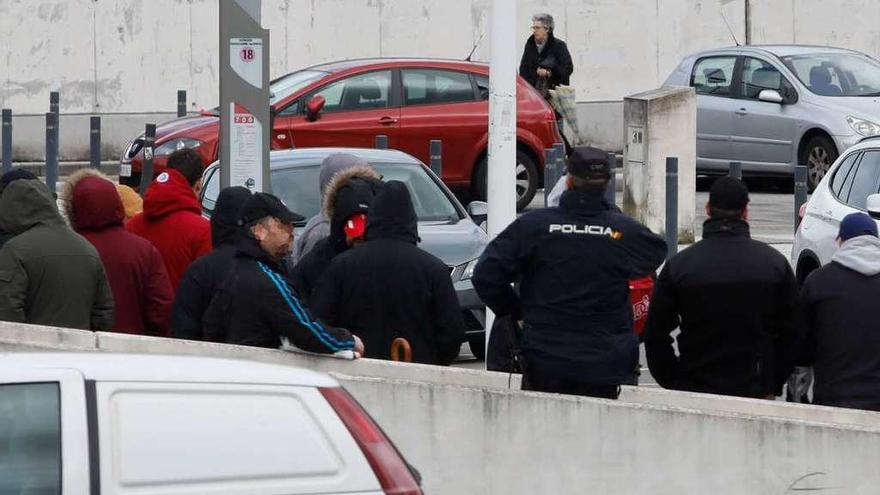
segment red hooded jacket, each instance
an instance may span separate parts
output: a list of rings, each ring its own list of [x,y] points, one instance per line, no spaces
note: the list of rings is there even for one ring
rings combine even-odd
[[[144,197],[143,212],[132,218],[125,226],[128,230],[150,241],[158,250],[164,261],[173,290],[176,291],[183,273],[194,260],[212,250],[211,233],[209,221],[201,215],[201,206],[192,188],[184,176],[175,170],[168,169],[157,177],[148,189]]]
[[[158,251],[151,243],[123,229],[124,209],[114,183],[90,171],[74,174],[68,181],[70,186],[62,195],[68,217],[74,230],[88,240],[97,250],[103,263],[114,299],[115,308],[113,330],[117,332],[168,336],[169,332],[170,315],[173,295],[164,264]]]

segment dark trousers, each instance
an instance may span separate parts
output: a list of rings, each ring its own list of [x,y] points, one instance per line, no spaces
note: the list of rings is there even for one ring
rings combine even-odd
[[[521,387],[522,390],[545,392],[610,399],[617,399],[620,393],[620,387],[616,385],[595,384],[567,379],[558,377],[545,373],[531,365],[527,365],[524,370]]]

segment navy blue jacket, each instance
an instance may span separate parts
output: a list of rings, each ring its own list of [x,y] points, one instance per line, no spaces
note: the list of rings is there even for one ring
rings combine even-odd
[[[481,299],[499,316],[511,315],[524,321],[523,356],[530,367],[539,367],[542,371],[562,378],[597,384],[621,384],[631,380],[638,360],[638,341],[634,332],[628,285],[629,280],[645,276],[656,270],[663,261],[668,248],[664,240],[636,221],[620,213],[598,194],[567,190],[562,196],[560,206],[538,210],[522,215],[497,236],[486,248],[475,270],[472,282]],[[520,281],[520,296],[515,293],[510,283]]]

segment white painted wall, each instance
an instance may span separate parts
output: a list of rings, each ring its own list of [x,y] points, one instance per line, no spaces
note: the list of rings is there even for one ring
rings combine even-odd
[[[61,113],[104,114],[106,126],[137,134],[154,113],[176,112],[176,90],[187,89],[191,111],[215,106],[218,99],[218,0],[0,0],[0,107],[13,109],[16,114],[42,114],[48,110],[48,92],[61,91]],[[733,44],[721,14],[725,14],[741,42],[745,37],[744,0],[517,0],[519,49],[529,33],[530,14],[544,10],[557,18],[556,34],[568,43],[576,67],[572,80],[579,102],[618,102],[626,95],[657,88],[682,56],[693,51]],[[473,58],[484,61],[489,59],[489,0],[262,0],[263,25],[271,31],[271,73],[273,77],[316,63],[355,57],[396,56],[465,57],[481,34],[485,35]],[[752,43],[825,43],[861,50],[880,57],[880,33],[869,20],[880,18],[880,2],[869,0],[752,0]],[[621,106],[602,103],[584,119],[596,145],[619,148]],[[43,133],[23,129],[15,135],[15,155],[33,159],[42,149]],[[63,140],[61,156],[80,156],[72,140]]]

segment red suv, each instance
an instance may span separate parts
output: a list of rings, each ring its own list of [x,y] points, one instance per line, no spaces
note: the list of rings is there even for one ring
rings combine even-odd
[[[471,62],[425,59],[368,59],[336,62],[310,67],[276,79],[271,83],[272,149],[333,146],[356,147],[374,147],[376,135],[387,135],[388,147],[406,152],[429,164],[429,142],[435,139],[442,140],[442,180],[451,187],[485,199],[488,129],[489,65]],[[543,150],[562,141],[552,108],[526,81],[517,77],[517,207],[522,208],[531,201],[543,178]],[[207,165],[216,160],[218,154],[219,116],[216,110],[196,116],[180,118],[157,126],[154,154],[154,174],[163,170],[168,155],[176,149],[197,148]],[[121,182],[139,184],[143,155],[142,135],[128,146],[122,157]]]

